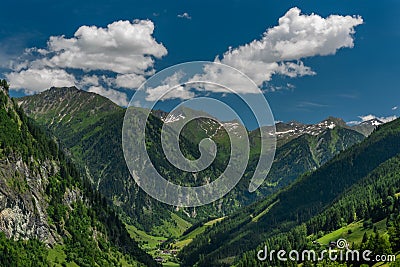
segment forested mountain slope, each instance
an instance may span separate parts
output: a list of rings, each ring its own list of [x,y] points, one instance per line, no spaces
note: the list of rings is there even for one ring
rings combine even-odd
[[[0,86],[0,231],[0,266],[49,266],[74,263],[80,266],[117,266],[130,264],[134,266],[157,266],[156,262],[147,254],[139,248],[136,242],[130,238],[123,224],[113,209],[108,206],[105,200],[97,191],[93,190],[88,180],[80,176],[78,171],[51,136],[30,119],[18,105],[8,97],[8,84],[2,79]]]
[[[236,266],[259,266],[264,265],[287,266],[287,264],[276,260],[271,262],[259,262],[256,257],[257,251],[267,245],[269,250],[280,248],[284,248],[288,250],[295,249],[299,251],[310,249],[320,251],[325,248],[327,244],[341,238],[346,239],[351,248],[362,251],[367,249],[373,251],[373,255],[394,255],[400,251],[400,200],[399,196],[400,188],[400,156],[398,155],[384,162],[365,177],[343,193],[330,205],[320,213],[301,225],[295,227],[288,232],[284,232],[268,238],[256,249],[242,254]],[[368,262],[344,262],[345,266],[352,264],[368,264]],[[314,266],[309,261],[308,266]],[[325,262],[329,266],[329,261]]]
[[[190,266],[196,263],[200,266],[221,265],[234,262],[236,256],[244,252],[255,248],[269,238],[280,233],[288,231],[294,227],[308,221],[325,209],[347,190],[367,176],[381,164],[400,154],[400,119],[381,126],[369,137],[362,142],[341,153],[316,170],[299,178],[294,184],[256,204],[252,205],[229,217],[197,238],[182,251],[181,256],[185,266]]]

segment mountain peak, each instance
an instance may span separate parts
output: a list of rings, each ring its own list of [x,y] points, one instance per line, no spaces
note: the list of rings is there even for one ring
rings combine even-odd
[[[364,121],[359,124],[365,125],[380,126],[378,125],[384,124],[384,122],[378,119],[374,118],[375,119],[371,119],[366,121]]]
[[[287,122],[288,123],[283,122],[279,122],[275,125],[276,129],[276,134],[280,143],[283,144],[289,141],[302,135],[307,134],[314,136],[316,136],[330,129],[331,130],[337,127],[345,128],[349,128],[343,120],[343,119],[330,116],[326,119],[318,123],[314,124],[304,124],[294,120]]]
[[[49,90],[68,90],[83,91],[79,89],[75,86],[74,86],[66,87],[68,86],[60,87],[53,86],[48,89]]]
[[[74,87],[53,87],[36,95],[29,96],[20,98],[18,101],[27,114],[32,116],[36,119],[38,118],[38,114],[43,114],[40,123],[50,122],[50,125],[56,125],[60,123],[68,123],[74,120],[79,120],[82,124],[87,123],[91,123],[102,117],[98,114],[101,114],[114,112],[123,109],[107,98],[94,93],[87,92]]]
[[[372,118],[374,119],[367,120],[353,126],[351,128],[367,136],[371,134],[375,128],[381,125],[385,124],[386,123],[376,118]]]
[[[337,125],[342,127],[346,125],[345,121],[343,119],[331,116],[329,116],[329,117],[322,121],[321,120],[321,124],[323,122],[331,122]]]
[[[48,89],[49,90],[43,91],[45,92],[47,91],[51,92],[55,93],[54,92],[58,91],[62,93],[66,93],[71,92],[76,93],[80,91],[84,91],[79,89],[75,86],[67,87],[55,87],[53,86]]]
[[[345,127],[346,127],[346,124],[344,120],[340,118],[332,117],[334,116],[329,116],[328,118],[324,120],[317,124],[319,126],[323,128],[327,128],[332,129],[336,127],[336,126]]]
[[[287,123],[287,124],[292,126],[297,125],[304,125],[304,124],[295,120],[292,120]]]
[[[70,106],[74,103],[89,108],[93,108],[97,110],[100,108],[115,109],[119,109],[120,107],[107,98],[102,96],[95,93],[85,91],[81,90],[74,86],[69,87],[52,87],[36,95],[25,97],[19,99],[20,104],[27,102],[41,102],[48,105],[60,104],[63,103]]]

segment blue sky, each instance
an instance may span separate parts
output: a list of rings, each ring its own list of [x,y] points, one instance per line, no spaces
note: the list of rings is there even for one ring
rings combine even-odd
[[[338,0],[328,1],[167,1],[99,1],[23,1],[3,1],[0,19],[0,48],[1,70],[3,77],[12,72],[17,72],[15,64],[24,61],[32,62],[38,57],[37,52],[26,55],[24,49],[34,47],[45,50],[50,36],[65,36],[64,39],[72,38],[77,29],[84,25],[104,28],[116,21],[151,20],[155,28],[152,36],[158,49],[149,52],[154,62],[149,68],[155,72],[178,63],[196,60],[213,61],[217,55],[222,56],[230,47],[236,48],[262,38],[263,33],[268,29],[278,25],[278,19],[282,17],[293,7],[298,7],[304,15],[316,14],[325,19],[330,15],[351,16],[362,16],[363,23],[354,27],[355,33],[353,37],[354,47],[337,48],[335,55],[322,56],[318,55],[301,58],[302,63],[317,74],[293,78],[283,75],[274,75],[265,84],[266,96],[276,120],[288,121],[295,120],[310,123],[315,123],[331,115],[342,118],[346,121],[362,120],[358,117],[372,114],[378,117],[399,116],[400,96],[398,81],[400,54],[397,49],[400,45],[400,1],[344,1]],[[114,94],[109,90],[116,90],[131,96],[133,92],[110,83],[106,84],[104,80],[100,88],[91,90],[115,99],[121,95]],[[100,74],[91,70],[74,69],[60,64],[56,68],[65,70],[74,77],[90,74]],[[12,90],[13,97],[40,91],[39,89],[21,90]],[[148,69],[146,73],[139,73],[147,78],[151,73]],[[109,70],[100,73],[107,76]],[[10,61],[15,63],[10,70]],[[129,70],[138,74],[137,70]]]

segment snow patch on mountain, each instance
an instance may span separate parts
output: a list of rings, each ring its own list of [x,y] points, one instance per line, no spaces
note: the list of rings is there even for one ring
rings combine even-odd
[[[182,119],[183,119],[187,118],[183,115],[181,114],[176,115],[174,114],[169,114],[169,115],[163,118],[160,119],[165,123],[169,123],[176,122]]]

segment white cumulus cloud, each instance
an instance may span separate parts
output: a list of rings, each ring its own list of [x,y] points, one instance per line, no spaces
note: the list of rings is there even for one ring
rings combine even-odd
[[[160,58],[167,54],[167,50],[162,44],[157,42],[152,35],[154,30],[154,25],[152,21],[148,20],[136,20],[132,22],[126,21],[117,21],[110,24],[106,28],[102,28],[94,26],[82,26],[77,30],[72,38],[67,38],[64,36],[51,36],[48,42],[47,52],[52,55],[36,63],[42,64],[52,67],[73,68],[87,70],[107,70],[119,73],[139,73],[144,74],[148,69],[153,67],[154,61],[153,57]]]
[[[115,84],[119,87],[132,89],[133,88],[137,88],[146,81],[146,78],[142,75],[140,75],[133,73],[129,74],[118,74],[115,80]]]
[[[146,101],[168,100],[167,99],[179,98],[183,100],[193,98],[195,94],[184,87],[179,84],[181,84],[181,80],[185,74],[179,70],[172,75],[163,80],[159,86],[152,88],[146,88],[146,94],[147,92]]]
[[[354,45],[353,35],[355,32],[354,28],[363,23],[363,19],[359,16],[346,16],[334,15],[324,18],[316,14],[306,15],[301,13],[299,8],[293,7],[284,16],[279,19],[277,26],[267,29],[264,33],[262,38],[236,48],[231,48],[221,56],[216,57],[215,62],[224,63],[237,69],[250,77],[258,86],[262,86],[266,82],[270,81],[274,74],[280,74],[290,77],[294,77],[317,74],[309,67],[304,65],[301,59],[317,56],[323,56],[335,54],[340,48],[352,48]],[[217,66],[208,70],[214,72],[214,74],[205,73],[209,76],[216,76],[220,80],[224,81],[228,79],[217,74],[221,71]],[[229,78],[231,82],[235,81]]]
[[[167,49],[153,37],[154,25],[152,21],[147,20],[121,21],[112,22],[104,28],[95,26],[80,26],[71,38],[64,35],[49,37],[46,48],[28,48],[18,60],[11,62],[11,72],[5,74],[13,89],[21,89],[30,94],[45,90],[52,86],[67,86],[76,85],[84,89],[94,90],[98,93],[107,97],[120,104],[126,102],[119,92],[112,89],[108,90],[103,86],[134,89],[140,86],[148,76],[154,73],[154,61],[161,58],[167,54]]]
[[[41,69],[31,69],[23,70],[19,72],[12,72],[5,75],[10,84],[10,89],[22,89],[28,94],[32,94],[43,91],[53,86],[58,87],[70,86],[74,86],[77,82],[74,76],[68,73],[62,69],[57,69],[43,68]]]
[[[79,83],[79,85],[84,87],[87,86],[99,86],[99,77],[95,75],[86,75],[82,77]]]

